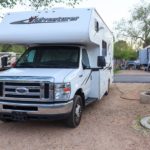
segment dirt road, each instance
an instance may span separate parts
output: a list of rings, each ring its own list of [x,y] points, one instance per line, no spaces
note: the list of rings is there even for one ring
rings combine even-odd
[[[118,150],[150,150],[150,132],[143,129],[136,129],[136,120],[141,116],[145,115],[150,114],[150,105],[146,105],[140,104],[138,100],[126,100],[120,98],[120,93],[118,90],[118,88],[123,91],[129,93],[124,95],[130,98],[138,99],[139,97],[138,93],[143,90],[150,88],[150,84],[117,84],[117,89],[115,84],[111,88],[110,94],[102,99],[102,101],[97,102],[86,108],[83,115],[82,121],[79,127],[75,129],[71,129],[66,127],[60,122],[34,122],[12,123],[4,123],[0,122],[0,150],[56,150]]]

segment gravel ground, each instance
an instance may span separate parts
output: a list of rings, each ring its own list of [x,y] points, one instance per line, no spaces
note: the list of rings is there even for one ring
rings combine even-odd
[[[150,88],[150,84],[117,84],[117,88],[114,83],[111,88],[110,94],[102,99],[102,100],[91,105],[86,108],[83,114],[83,117],[80,125],[78,128],[74,129],[67,128],[64,124],[59,121],[57,122],[30,122],[6,123],[0,122],[0,150],[38,150],[101,150],[150,150],[150,132],[141,127],[138,127],[136,120],[138,120],[140,116],[150,114],[150,105],[144,105],[139,103],[139,93],[144,90]],[[126,94],[121,94],[127,98],[133,98],[136,100],[126,100],[120,98],[120,91],[119,93],[118,88]]]

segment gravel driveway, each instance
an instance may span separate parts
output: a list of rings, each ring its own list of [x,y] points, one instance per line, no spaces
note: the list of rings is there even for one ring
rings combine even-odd
[[[36,122],[8,123],[4,123],[0,122],[0,150],[56,150],[118,150],[150,150],[150,131],[146,135],[132,127],[134,122],[138,116],[150,114],[150,105],[146,105],[140,104],[138,100],[130,100],[125,100],[120,98],[120,91],[119,93],[118,88],[122,91],[129,93],[123,96],[133,97],[137,99],[139,98],[139,92],[146,89],[150,88],[150,84],[117,84],[117,89],[114,83],[111,88],[110,94],[102,99],[102,101],[97,102],[91,105],[85,109],[81,123],[79,127],[75,129],[71,129],[66,127],[60,122]]]

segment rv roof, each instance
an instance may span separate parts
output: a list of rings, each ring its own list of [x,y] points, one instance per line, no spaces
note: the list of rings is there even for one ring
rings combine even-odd
[[[92,15],[93,12],[97,12],[92,8],[88,8],[64,9],[60,8],[62,9],[53,9],[45,11],[40,11],[20,12],[8,13],[5,17],[0,25],[0,43],[22,44],[32,44],[36,43],[41,44],[62,43],[62,44],[66,43],[71,44],[85,44],[91,42],[89,36],[91,31],[90,30],[90,23]]]
[[[55,43],[59,42],[64,43],[69,42],[74,43],[78,42],[82,43],[89,39],[88,38],[87,36],[88,32],[88,27],[90,20],[91,13],[93,9],[52,9],[50,10],[37,12],[39,11],[22,12],[18,12],[7,14],[0,25],[0,43],[15,43],[19,44],[28,43],[28,44],[35,43]]]

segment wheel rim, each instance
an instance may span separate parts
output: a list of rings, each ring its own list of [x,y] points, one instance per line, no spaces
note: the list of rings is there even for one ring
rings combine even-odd
[[[76,123],[80,122],[81,115],[82,113],[82,109],[81,104],[79,104],[77,103],[75,110],[75,119]]]

